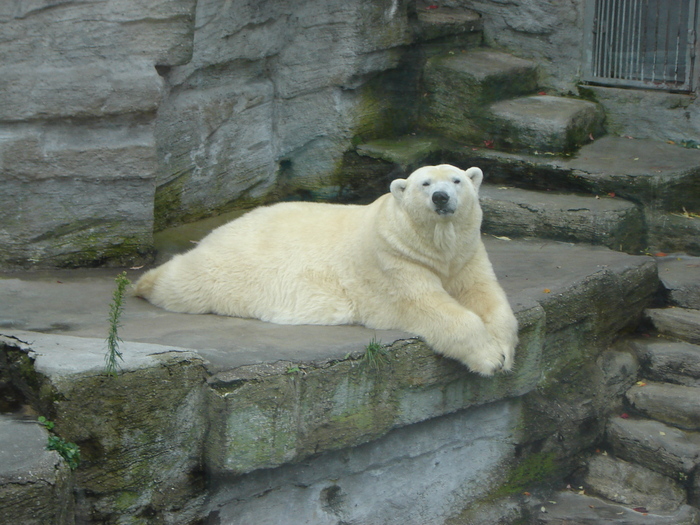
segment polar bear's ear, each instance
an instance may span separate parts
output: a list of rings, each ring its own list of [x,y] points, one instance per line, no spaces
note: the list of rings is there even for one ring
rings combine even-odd
[[[472,183],[477,191],[479,189],[483,179],[483,173],[481,169],[477,167],[470,167],[465,173],[467,177],[471,179]]]
[[[390,189],[393,196],[400,202],[402,198],[407,186],[407,179],[396,179],[391,182]]]

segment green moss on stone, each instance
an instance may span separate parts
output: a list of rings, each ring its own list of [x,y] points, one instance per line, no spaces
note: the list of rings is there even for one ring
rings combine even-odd
[[[556,477],[558,471],[556,454],[553,452],[541,452],[534,453],[522,459],[509,473],[507,478],[491,496],[495,500],[511,495],[520,493],[529,488],[549,481]]]

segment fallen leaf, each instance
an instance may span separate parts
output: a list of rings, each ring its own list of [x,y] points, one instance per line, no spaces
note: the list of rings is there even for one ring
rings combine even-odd
[[[676,144],[676,142],[671,140],[668,140],[667,143],[670,144]]]
[[[129,269],[133,270],[138,270],[143,268],[144,266],[145,265],[142,265],[138,266],[134,266]]]
[[[624,135],[623,138],[630,139],[634,139],[633,137],[628,135]]]
[[[666,434],[665,432],[661,431],[658,433],[662,436],[665,436]]]
[[[426,10],[430,10],[437,9],[440,7],[437,5],[430,5],[425,8]]]
[[[543,505],[540,509],[540,510],[542,513],[546,513],[547,511],[545,507]]]
[[[523,492],[523,495],[528,496],[532,495],[530,494],[532,493],[525,491],[527,492]]]
[[[654,254],[654,256],[659,257],[665,257],[669,254],[662,252],[658,252]]]
[[[609,192],[607,195],[610,197],[614,198],[617,195],[613,192]]]
[[[641,387],[642,386],[646,386],[646,383],[642,381],[638,381],[636,384],[636,385]]]
[[[484,140],[483,143],[486,148],[493,149],[494,147],[494,140]]]
[[[539,90],[538,95],[543,96],[547,94],[545,91],[540,91]]]
[[[551,293],[551,290],[547,288],[546,287],[543,291],[543,293]]]
[[[631,510],[633,510],[640,513],[646,513],[649,511],[644,507],[636,507]]]
[[[495,236],[493,237],[500,240],[511,241],[511,239],[509,237],[505,236]]]
[[[595,140],[592,133],[589,133],[589,138],[592,142],[593,141]]]
[[[622,413],[621,415],[620,413],[620,418],[624,419],[628,419],[629,417],[630,416],[626,413]]]

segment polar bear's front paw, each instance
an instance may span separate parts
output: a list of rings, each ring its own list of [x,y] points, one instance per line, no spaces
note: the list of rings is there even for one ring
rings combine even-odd
[[[489,353],[483,352],[479,352],[480,355],[472,355],[463,362],[468,366],[470,370],[483,376],[491,376],[495,373],[504,369],[506,362],[506,357],[502,351]]]
[[[504,345],[492,340],[487,343],[475,347],[470,351],[463,354],[460,360],[472,371],[483,376],[491,376],[495,373],[501,371],[508,371],[512,369],[513,361],[513,349],[511,345]]]

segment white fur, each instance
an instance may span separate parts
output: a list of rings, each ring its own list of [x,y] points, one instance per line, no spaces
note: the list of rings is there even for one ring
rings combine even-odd
[[[393,180],[390,193],[365,206],[293,202],[259,208],[213,231],[197,247],[146,273],[137,284],[135,293],[164,308],[175,312],[208,313],[253,318],[283,324],[360,324],[379,329],[399,329],[419,335],[438,352],[461,361],[474,371],[487,376],[502,368],[511,369],[517,337],[517,323],[503,291],[497,281],[480,236],[481,212],[478,202],[478,191],[483,175],[478,167],[464,171],[448,165],[422,167],[405,179]],[[440,207],[431,200],[437,190],[448,201]]]

